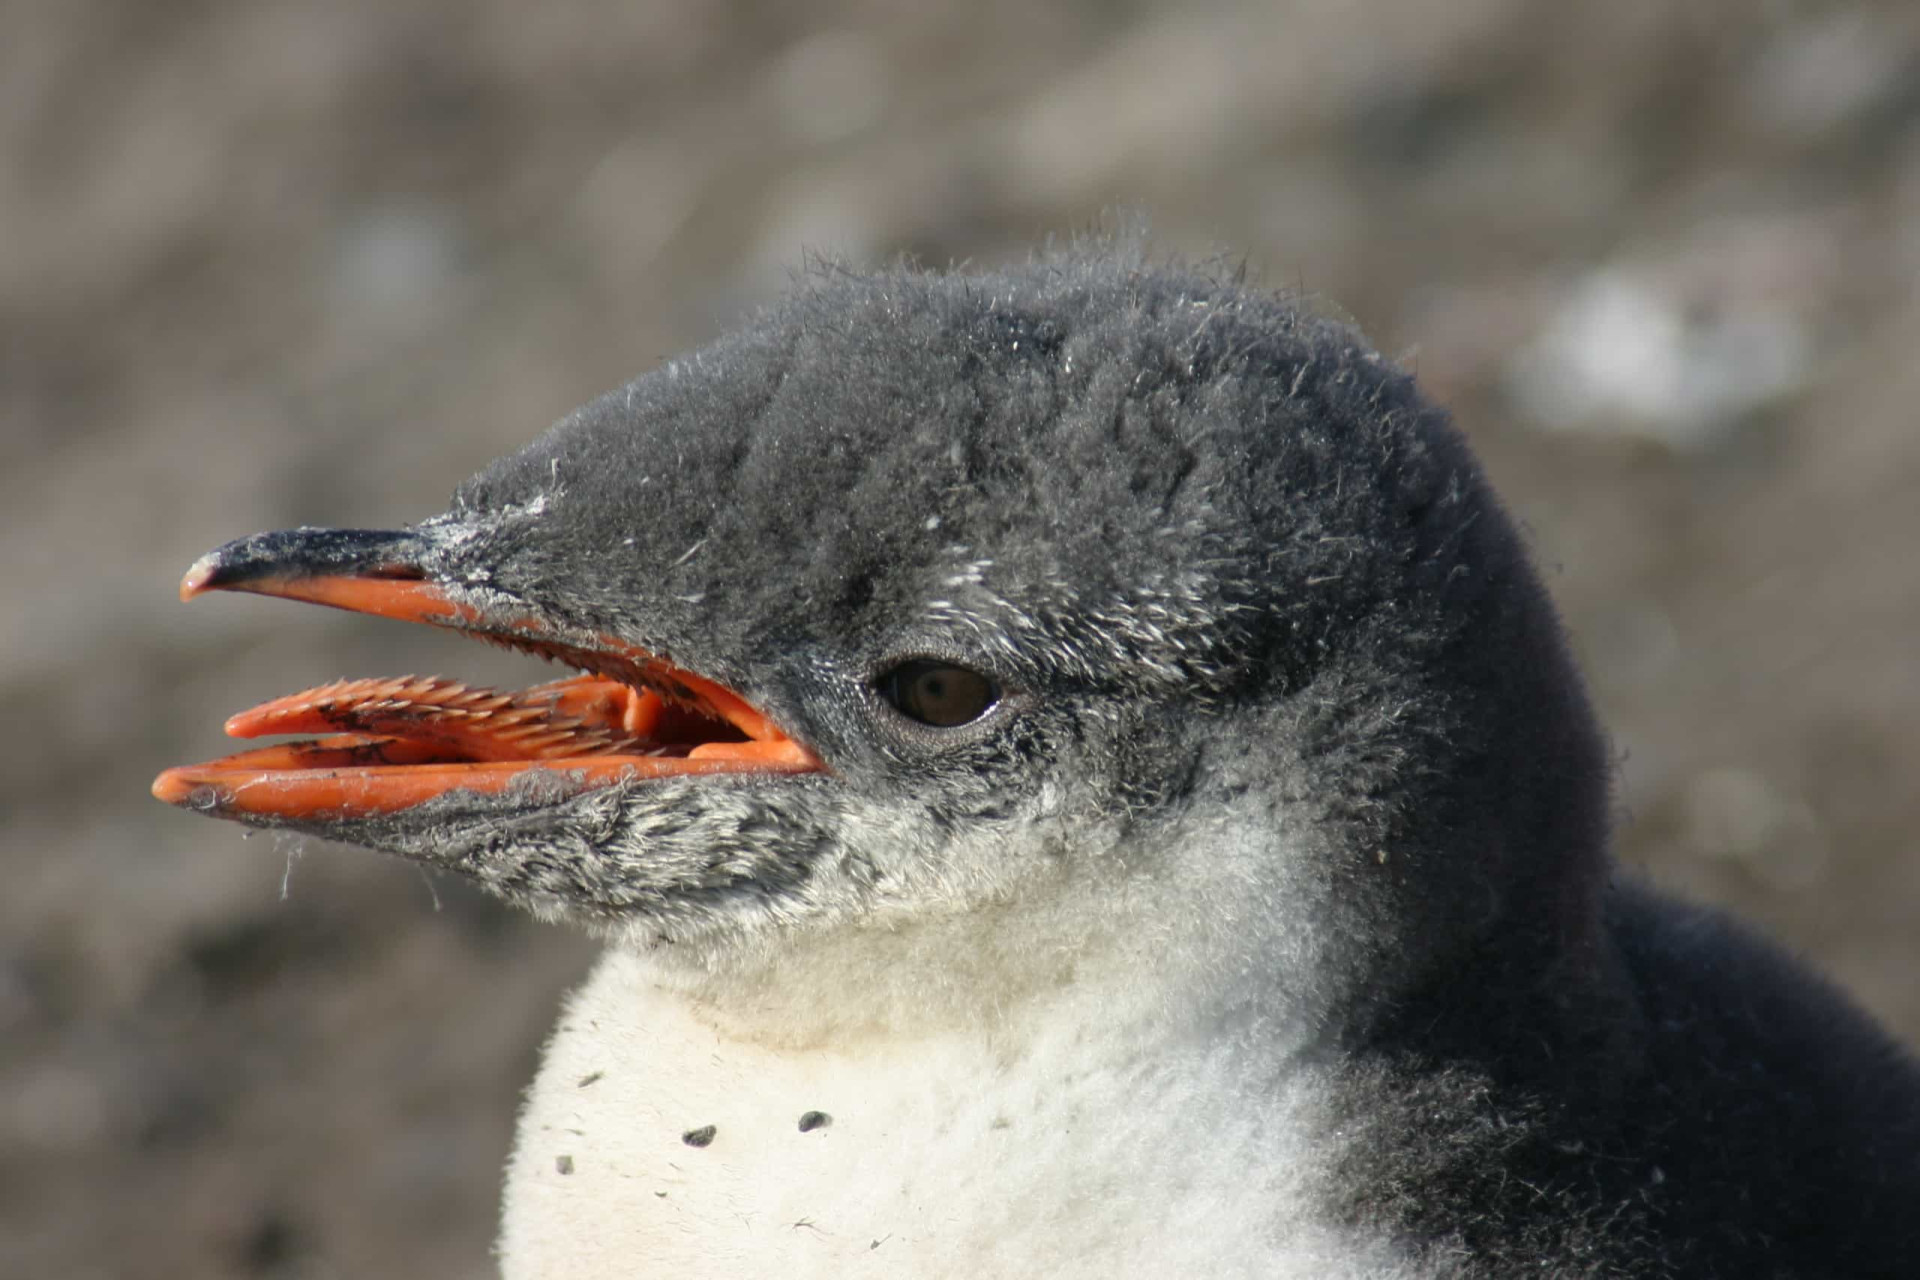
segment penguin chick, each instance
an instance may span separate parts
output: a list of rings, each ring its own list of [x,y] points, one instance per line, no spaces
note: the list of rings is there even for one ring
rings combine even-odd
[[[555,659],[580,674],[513,693],[433,677],[341,682],[235,716],[235,734],[320,734],[161,775],[160,798],[218,816],[352,842],[460,873],[527,911],[605,935],[606,957],[563,1015],[523,1114],[507,1184],[500,1258],[514,1276],[1896,1276],[1920,1253],[1920,1068],[1837,992],[1726,920],[1623,881],[1608,857],[1606,751],[1548,598],[1459,432],[1353,332],[1264,291],[1112,245],[1085,245],[992,275],[819,269],[746,328],[589,404],[459,488],[448,512],[395,532],[304,529],[240,539],[195,564],[182,591],[249,590],[431,624]]]

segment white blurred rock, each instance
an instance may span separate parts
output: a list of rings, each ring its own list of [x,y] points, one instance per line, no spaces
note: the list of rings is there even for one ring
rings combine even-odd
[[[1667,289],[1654,274],[1616,265],[1596,270],[1571,288],[1536,339],[1516,354],[1507,371],[1507,389],[1521,411],[1537,424],[1552,428],[1628,432],[1656,438],[1681,448],[1705,445],[1743,415],[1801,386],[1810,366],[1810,341],[1802,323],[1785,308],[1764,300],[1694,307]]]

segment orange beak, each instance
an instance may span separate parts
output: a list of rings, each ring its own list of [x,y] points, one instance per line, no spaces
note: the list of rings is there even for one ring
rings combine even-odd
[[[570,663],[593,672],[509,693],[435,677],[343,681],[283,697],[229,718],[225,731],[237,738],[316,733],[324,736],[268,746],[162,772],[152,791],[161,801],[222,816],[254,820],[356,818],[395,813],[455,791],[495,794],[542,779],[571,792],[641,780],[723,774],[822,772],[823,762],[730,689],[613,637],[565,634],[536,616],[492,617],[456,599],[404,561],[340,553],[341,543],[393,541],[395,536],[303,529],[229,544],[193,565],[180,585],[183,601],[218,589],[253,592],[452,629]],[[326,554],[300,554],[309,543]]]

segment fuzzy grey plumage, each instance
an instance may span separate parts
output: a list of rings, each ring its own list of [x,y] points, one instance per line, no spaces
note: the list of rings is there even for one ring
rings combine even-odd
[[[1247,285],[1103,244],[986,276],[818,269],[746,329],[595,401],[462,487],[448,513],[402,534],[410,560],[474,607],[534,607],[562,633],[613,633],[726,684],[814,749],[830,772],[802,777],[645,782],[579,794],[451,795],[398,816],[312,824],[323,833],[461,871],[522,907],[606,930],[617,943],[699,971],[780,961],[791,939],[928,916],[982,918],[1055,882],[1163,876],[1199,889],[1164,901],[1164,944],[1236,975],[1223,1021],[1285,1023],[1268,1068],[1319,1083],[1310,1211],[1327,1226],[1388,1241],[1430,1272],[1468,1276],[1899,1276],[1920,1263],[1920,1068],[1834,990],[1722,918],[1623,883],[1608,859],[1606,752],[1554,616],[1521,543],[1455,428],[1351,331]],[[919,655],[987,671],[1008,694],[978,724],[937,732],[890,713],[874,689],[888,664]],[[858,1022],[863,992],[819,993]]]

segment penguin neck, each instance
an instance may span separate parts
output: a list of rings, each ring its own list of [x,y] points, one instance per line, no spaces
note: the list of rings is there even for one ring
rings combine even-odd
[[[1321,977],[1316,1011],[1330,1043],[1346,1047],[1418,1041],[1412,1030],[1439,1020],[1459,1023],[1461,1046],[1495,1044],[1487,1029],[1555,1051],[1617,1019],[1622,983],[1602,918],[1609,876],[1606,747],[1551,606],[1521,561],[1462,606],[1408,627],[1384,612],[1374,633],[1357,633],[1335,661],[1264,711],[1256,731],[1272,751],[1237,753],[1257,763],[1222,771],[1221,793],[1236,795],[1250,825],[1262,805],[1271,809],[1276,844],[1291,830],[1297,849],[1275,860],[1301,965]],[[1257,769],[1270,769],[1280,781],[1261,787]]]
[[[629,944],[654,986],[690,1005],[725,1034],[794,1050],[854,1044],[870,1038],[907,1039],[958,1034],[1007,1047],[1075,1025],[1091,1025],[1137,1044],[1205,1044],[1225,1025],[1253,1018],[1287,1021],[1289,1010],[1273,1001],[1275,959],[1216,910],[1222,886],[1196,883],[1192,868],[1210,866],[1204,857],[1175,860],[1121,853],[1103,868],[1050,864],[991,901],[935,912],[879,912],[871,919],[814,930],[788,929],[693,958]],[[1312,1023],[1302,1008],[1296,1034],[1269,1028],[1274,1046],[1304,1046]]]
[[[1371,910],[1393,914],[1407,964],[1386,959],[1376,991],[1357,995],[1337,1023],[1339,1044],[1450,1061],[1482,1075],[1527,1086],[1553,1080],[1560,1089],[1572,1086],[1569,1077],[1596,1072],[1613,1079],[1638,1050],[1639,1011],[1605,920],[1605,901],[1614,868],[1608,846],[1608,782],[1603,739],[1555,628],[1536,650],[1533,670],[1513,675],[1484,726],[1454,737],[1467,747],[1429,772],[1430,789],[1416,791],[1405,878],[1367,904]]]

